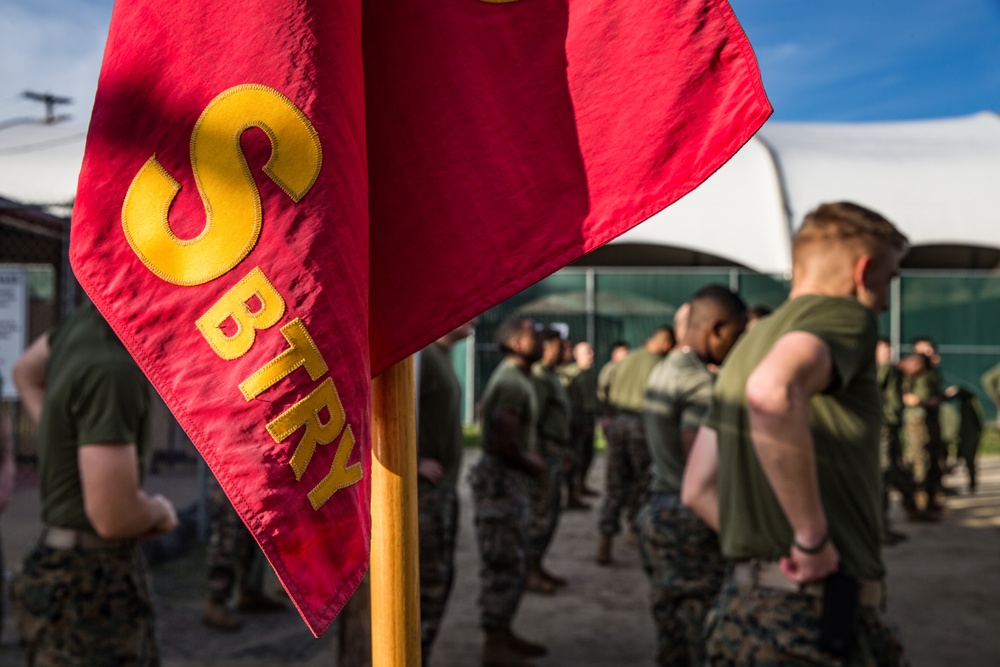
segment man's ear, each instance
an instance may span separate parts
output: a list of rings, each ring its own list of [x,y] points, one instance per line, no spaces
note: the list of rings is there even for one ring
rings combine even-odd
[[[855,261],[852,272],[852,276],[855,295],[862,288],[867,286],[866,282],[868,273],[871,269],[874,260],[872,256],[866,253],[862,255]]]

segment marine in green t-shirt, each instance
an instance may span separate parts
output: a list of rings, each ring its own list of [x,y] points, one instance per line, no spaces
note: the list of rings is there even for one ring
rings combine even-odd
[[[440,474],[422,475],[427,480],[450,489],[455,489],[461,464],[464,445],[461,414],[462,393],[460,384],[451,363],[449,352],[451,345],[438,341],[425,348],[420,354],[420,361],[417,446],[418,450],[418,466],[422,460],[434,461],[440,468]]]
[[[716,387],[715,402],[707,423],[719,435],[720,539],[724,555],[733,560],[759,559],[772,562],[786,555],[794,540],[793,530],[762,468],[751,436],[747,403],[747,384],[750,376],[781,338],[791,333],[807,334],[829,354],[831,382],[808,400],[809,428],[815,454],[815,470],[830,538],[840,554],[842,570],[862,579],[879,579],[885,574],[880,554],[881,532],[879,442],[882,414],[874,362],[877,323],[872,313],[854,299],[805,294],[786,303],[745,336],[721,370]],[[821,541],[821,534],[811,545]]]
[[[13,374],[27,415],[40,422],[38,452],[42,512],[45,525],[36,547],[25,557],[24,566],[10,588],[20,625],[22,643],[30,664],[159,664],[152,594],[144,560],[137,546],[138,540],[168,532],[177,526],[177,516],[171,502],[161,495],[146,495],[140,487],[149,450],[150,391],[146,380],[112,330],[92,305],[83,306],[53,331],[36,339],[18,361]]]
[[[582,500],[583,495],[597,495],[585,484],[594,456],[594,436],[599,407],[597,392],[598,375],[594,363],[594,351],[589,342],[580,341],[573,348],[573,362],[560,368],[560,376],[569,396],[571,407],[570,432],[570,448],[574,456],[573,467],[567,474],[567,507],[573,509],[589,509],[589,505]]]
[[[875,370],[876,314],[886,310],[889,285],[906,250],[906,238],[883,216],[848,201],[821,205],[806,216],[792,243],[792,283],[788,302],[742,337],[719,372],[707,425],[700,429],[689,458],[682,487],[682,501],[711,526],[717,527],[724,556],[736,561],[722,590],[706,646],[706,664],[742,664],[747,656],[766,656],[769,662],[785,664],[833,664],[842,649],[850,652],[850,664],[907,664],[901,643],[883,613],[879,444],[882,410]],[[824,613],[822,581],[837,572],[858,582],[856,607],[846,600],[831,609],[825,620],[841,623],[846,635],[843,644],[826,642],[820,630]]]
[[[462,393],[460,383],[451,364],[450,351],[454,344],[472,334],[473,323],[469,322],[450,332],[419,353],[417,434],[419,562],[421,634],[421,649],[424,662],[428,662],[454,581],[454,556],[458,522],[459,503],[456,487],[464,446],[461,413]]]
[[[530,319],[517,319],[503,322],[497,331],[497,342],[506,356],[488,381],[481,404],[481,442],[483,455],[470,471],[469,479],[474,505],[474,521],[480,557],[480,625],[486,635],[481,657],[485,664],[515,664],[527,654],[538,656],[545,653],[545,648],[515,636],[510,626],[527,584],[527,566],[530,550],[529,522],[530,508],[528,488],[532,477],[537,478],[546,472],[545,463],[537,452],[537,433],[538,405],[530,375],[530,365],[540,358],[540,339]]]
[[[95,532],[85,512],[78,456],[80,446],[101,443],[132,443],[138,448],[137,473],[140,483],[144,476],[150,451],[150,388],[148,382],[110,327],[93,306],[87,305],[49,334],[50,355],[46,377],[45,401],[39,431],[38,457],[43,521],[48,525]]]
[[[688,319],[680,345],[653,369],[647,384],[643,412],[643,422],[652,462],[649,498],[635,519],[644,569],[649,577],[653,616],[656,627],[659,665],[705,664],[703,645],[699,638],[707,611],[718,594],[725,570],[715,533],[678,500],[682,476],[693,440],[711,405],[714,375],[707,364],[721,364],[745,328],[747,317],[746,305],[735,293],[720,285],[708,285],[697,292],[688,304]]]

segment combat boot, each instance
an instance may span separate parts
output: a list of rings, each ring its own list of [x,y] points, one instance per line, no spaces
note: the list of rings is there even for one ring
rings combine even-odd
[[[240,620],[229,610],[225,603],[211,600],[206,605],[202,617],[202,621],[205,625],[224,632],[234,632],[240,630],[242,625]]]
[[[543,566],[539,564],[538,571],[542,577],[554,585],[555,587],[560,588],[566,586],[568,582],[566,578],[555,574],[548,570]]]
[[[539,657],[546,656],[548,652],[547,648],[543,645],[538,643],[532,642],[516,635],[511,629],[506,630],[507,635],[506,637],[507,641],[512,648],[523,655],[530,657]]]
[[[612,541],[612,536],[602,534],[599,538],[596,560],[598,565],[607,565],[611,563]]]
[[[591,508],[589,504],[583,501],[576,487],[572,487],[567,494],[566,507],[567,510],[590,510]]]
[[[499,631],[487,631],[482,650],[481,659],[482,667],[534,667],[534,663],[527,659],[526,655],[516,650],[510,640],[511,632],[507,629]]]
[[[545,577],[539,566],[535,565],[529,567],[526,586],[526,591],[533,593],[545,595],[553,595],[556,591],[557,585]]]

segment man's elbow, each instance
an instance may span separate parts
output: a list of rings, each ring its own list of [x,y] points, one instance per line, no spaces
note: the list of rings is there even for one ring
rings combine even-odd
[[[697,515],[702,516],[705,510],[707,498],[707,494],[711,492],[704,480],[695,476],[687,473],[682,480],[681,491],[681,500],[684,505],[696,513]]]
[[[782,418],[791,412],[794,401],[794,390],[788,384],[779,382],[765,375],[754,373],[749,378],[746,385],[746,401],[747,409],[751,417],[763,417]]]
[[[101,508],[85,507],[85,512],[90,523],[97,535],[103,539],[110,540],[122,540],[136,538],[135,530],[126,514],[121,512],[109,512]]]

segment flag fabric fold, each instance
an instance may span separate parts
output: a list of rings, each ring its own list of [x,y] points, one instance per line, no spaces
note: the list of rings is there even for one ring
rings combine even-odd
[[[113,15],[73,217],[71,260],[80,282],[130,350],[210,466],[314,633],[323,632],[352,593],[367,567],[370,529],[369,378],[453,327],[627,230],[695,188],[748,140],[770,113],[749,45],[727,4],[720,0],[553,0],[417,2],[413,0],[268,1],[118,0]]]

